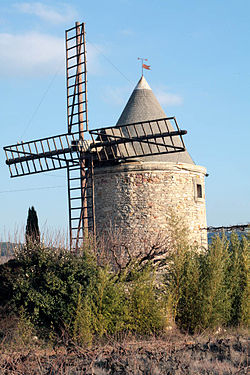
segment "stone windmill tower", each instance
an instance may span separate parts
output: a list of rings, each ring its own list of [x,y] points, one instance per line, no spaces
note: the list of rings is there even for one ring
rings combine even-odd
[[[140,234],[140,238],[147,233],[165,232],[168,224],[169,212],[173,212],[183,221],[189,233],[191,242],[201,247],[207,246],[207,231],[200,228],[206,228],[205,188],[204,179],[206,172],[205,168],[195,164],[187,151],[183,151],[140,157],[114,165],[105,165],[95,169],[95,205],[97,234],[103,232],[109,227],[121,229],[125,237],[132,240]],[[116,125],[117,127],[129,124],[161,119],[167,117],[143,75],[142,76],[130,97]],[[180,142],[179,137],[172,139],[173,145],[178,146]],[[174,131],[169,117],[168,126],[170,131]],[[161,129],[161,121],[159,121],[157,126]]]

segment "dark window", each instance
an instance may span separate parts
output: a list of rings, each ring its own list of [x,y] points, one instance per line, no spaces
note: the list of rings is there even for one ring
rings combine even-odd
[[[197,184],[197,198],[202,198],[202,185],[201,184]]]

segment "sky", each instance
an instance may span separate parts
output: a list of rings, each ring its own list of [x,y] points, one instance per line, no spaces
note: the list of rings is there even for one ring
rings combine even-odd
[[[140,77],[141,71],[138,57],[147,58],[152,70],[145,72],[145,77],[168,116],[175,116],[181,128],[186,129],[185,144],[195,163],[206,167],[209,175],[206,180],[207,225],[218,226],[250,223],[250,184],[249,161],[250,136],[249,115],[250,83],[250,0],[120,0],[22,1],[0,0],[0,125],[1,129],[0,146],[0,241],[12,239],[25,228],[28,208],[34,206],[38,214],[40,229],[52,233],[67,233],[68,219],[66,172],[64,170],[10,179],[2,146],[66,132],[65,44],[64,40],[65,30],[73,26],[75,21],[86,22],[88,73],[89,126],[93,128],[115,125],[128,99]]]

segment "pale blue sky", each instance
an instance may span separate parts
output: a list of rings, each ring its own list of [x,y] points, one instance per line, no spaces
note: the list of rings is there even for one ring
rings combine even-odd
[[[140,66],[136,57],[146,57],[153,70],[145,72],[146,78],[168,116],[174,115],[182,128],[188,131],[185,141],[188,150],[196,163],[206,167],[210,177],[206,178],[207,216],[208,225],[226,225],[249,222],[250,215],[249,194],[250,190],[249,161],[250,128],[249,124],[250,60],[250,0],[115,0],[97,1],[93,0],[49,1],[22,1],[0,0],[0,77],[1,81],[0,102],[1,149],[5,145],[66,132],[66,101],[64,47],[64,30],[73,26],[75,21],[86,22],[88,57],[89,121],[92,128],[114,125],[118,118],[129,96],[140,77]],[[59,229],[67,231],[68,219],[66,177],[65,171],[60,171],[14,179],[10,179],[3,152],[0,150],[0,240],[5,240],[15,229],[25,225],[29,206],[34,205],[38,213],[40,226],[51,231]]]

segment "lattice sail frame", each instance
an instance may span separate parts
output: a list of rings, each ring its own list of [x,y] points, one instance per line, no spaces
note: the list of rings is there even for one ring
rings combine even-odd
[[[170,117],[168,118],[164,118],[112,127],[90,130],[89,132],[92,138],[91,149],[95,151],[97,160],[101,162],[106,161],[112,161],[127,160],[135,158],[181,152],[186,151],[182,135],[188,133],[184,130],[180,130],[175,117]],[[94,136],[98,136],[95,140]]]
[[[85,24],[76,23],[75,27],[65,31],[66,49],[66,66],[67,88],[67,109],[68,129],[69,135],[74,131],[78,131],[79,137],[78,139],[81,143],[84,139],[84,134],[88,129],[87,87],[87,78]],[[79,152],[79,166],[75,166],[69,165],[67,169],[68,191],[69,218],[70,238],[70,246],[77,249],[86,238],[89,237],[90,231],[95,238],[94,212],[93,167],[91,159],[87,165],[86,160],[80,149]]]
[[[6,155],[6,164],[8,165],[11,177],[16,177],[67,168],[70,241],[70,249],[77,251],[87,237],[95,236],[94,174],[94,166],[109,162],[114,163],[147,156],[186,151],[182,137],[187,131],[180,130],[175,117],[164,118],[156,120],[140,122],[126,125],[95,129],[89,131],[88,126],[86,50],[85,35],[85,24],[76,23],[75,27],[66,31],[66,66],[67,88],[67,113],[68,133],[16,144],[4,147]],[[87,141],[83,138],[87,132],[93,141]]]
[[[87,66],[86,53],[85,30],[85,24],[76,23],[76,26],[65,31],[66,51],[66,66],[67,88],[67,110],[68,132],[69,133],[76,131],[83,132],[88,130],[87,85]]]
[[[51,137],[39,139],[27,142],[23,142],[4,147],[6,158],[6,164],[8,165],[11,177],[17,177],[60,169],[66,168],[70,165],[80,164],[76,154],[72,149],[72,143],[78,139],[78,133],[73,133],[71,134],[63,134]]]

